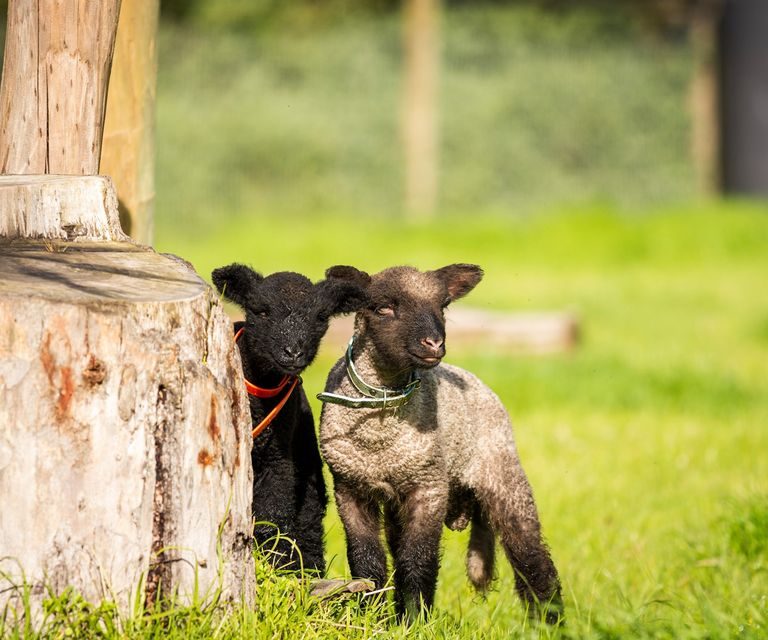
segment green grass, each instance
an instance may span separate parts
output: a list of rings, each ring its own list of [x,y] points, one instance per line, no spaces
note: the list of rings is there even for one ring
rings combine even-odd
[[[488,274],[464,304],[496,309],[568,309],[579,315],[584,341],[574,353],[543,358],[500,353],[490,346],[476,352],[449,351],[449,360],[474,370],[498,392],[513,414],[519,447],[538,500],[545,531],[563,577],[571,632],[576,637],[761,637],[768,625],[768,530],[765,526],[768,498],[768,452],[768,298],[761,294],[768,269],[768,207],[735,203],[727,205],[691,205],[682,210],[656,210],[644,216],[630,216],[603,208],[564,212],[523,219],[488,216],[450,217],[428,225],[406,225],[345,217],[253,217],[212,228],[206,244],[161,239],[162,248],[181,252],[204,272],[229,261],[246,261],[265,272],[295,268],[317,279],[331,263],[348,263],[372,271],[401,262],[429,269],[454,261],[479,262]],[[438,597],[438,624],[459,624],[458,638],[471,630],[503,637],[524,625],[507,566],[501,568],[497,591],[483,603],[474,597],[462,573],[466,536],[447,533]],[[335,513],[327,521],[332,574],[345,573],[343,535]],[[324,351],[305,377],[307,390],[321,389],[325,373],[337,354]]]
[[[598,209],[520,219],[480,216],[447,218],[428,226],[403,226],[345,217],[250,217],[212,231],[205,243],[160,238],[160,246],[188,257],[203,272],[232,260],[246,261],[263,270],[296,269],[320,279],[324,268],[339,261],[373,271],[398,262],[429,268],[455,261],[473,261],[485,266],[487,277],[465,304],[497,309],[572,309],[583,326],[583,344],[572,355],[523,357],[488,350],[450,352],[449,360],[474,370],[498,392],[513,414],[519,447],[538,500],[545,531],[563,578],[571,632],[576,637],[760,637],[768,628],[768,529],[765,525],[768,504],[768,379],[767,300],[763,294],[768,266],[768,210],[760,205],[692,205],[683,211],[657,211],[641,218]],[[518,632],[524,623],[508,567],[501,567],[497,590],[484,603],[474,597],[463,575],[464,535],[446,534],[436,621],[424,637],[461,637],[473,630],[494,637]],[[345,573],[343,537],[335,513],[327,521],[332,574]],[[335,354],[324,351],[305,377],[307,390],[319,389]]]
[[[498,392],[513,414],[519,448],[537,497],[544,528],[563,579],[570,637],[598,638],[639,637],[700,638],[763,637],[768,627],[768,368],[768,301],[762,293],[768,268],[768,209],[757,205],[732,203],[630,216],[603,209],[564,212],[530,218],[449,217],[427,225],[405,225],[345,217],[253,216],[212,226],[206,240],[161,235],[157,248],[186,256],[204,274],[227,261],[245,261],[262,270],[296,269],[318,279],[330,263],[350,263],[372,271],[399,262],[429,268],[455,261],[477,261],[488,273],[466,304],[497,309],[571,309],[581,320],[584,341],[573,354],[535,357],[500,353],[491,347],[449,353],[449,360],[474,370]],[[308,598],[296,579],[275,575],[259,562],[259,608],[177,607],[167,614],[120,618],[111,606],[93,607],[68,594],[52,600],[43,637],[88,637],[98,631],[106,637],[374,637],[536,637],[550,632],[528,626],[513,592],[511,571],[502,562],[495,590],[484,602],[473,595],[462,573],[466,534],[446,533],[435,617],[408,630],[390,626],[391,609],[361,609],[356,600],[324,606]],[[327,520],[330,574],[346,574],[343,534],[334,509]],[[304,377],[309,393],[320,389],[335,354],[325,349]],[[3,632],[10,637],[34,637],[4,622]]]
[[[341,216],[249,216],[212,225],[206,238],[165,234],[158,238],[157,248],[185,256],[205,275],[214,267],[237,259],[266,272],[293,268],[318,279],[329,264],[349,263],[370,271],[401,262],[429,269],[454,261],[476,261],[486,269],[486,278],[463,304],[506,310],[567,309],[579,315],[584,340],[572,354],[537,357],[503,353],[489,345],[475,350],[451,350],[449,320],[449,361],[472,369],[498,392],[512,414],[523,462],[534,488],[544,529],[563,580],[568,622],[563,638],[761,638],[768,629],[768,303],[764,290],[768,264],[768,207],[743,202],[651,211],[639,217],[600,207],[522,218],[490,216],[445,217],[432,224],[411,225]],[[260,563],[258,608],[178,607],[164,617],[138,616],[122,619],[108,606],[97,609],[71,599],[57,603],[45,637],[77,637],[64,628],[90,629],[101,616],[104,637],[383,637],[458,638],[547,637],[551,632],[526,625],[507,565],[501,562],[496,588],[484,602],[473,594],[462,572],[466,535],[446,532],[435,616],[409,630],[392,625],[390,608],[361,610],[356,600],[324,606],[311,600],[295,579],[275,575]],[[337,577],[347,572],[342,531],[334,508],[327,518],[329,573]],[[310,396],[319,389],[336,354],[325,348],[304,377]],[[6,623],[0,629],[11,637],[34,637]]]

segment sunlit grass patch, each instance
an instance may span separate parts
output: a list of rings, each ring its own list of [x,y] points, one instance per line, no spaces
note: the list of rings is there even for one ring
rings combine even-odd
[[[485,267],[486,277],[464,304],[495,310],[566,310],[578,316],[583,339],[573,352],[540,357],[504,352],[490,344],[461,349],[452,345],[448,309],[448,361],[472,370],[496,391],[511,413],[523,464],[533,486],[545,533],[562,578],[568,619],[566,633],[578,638],[702,638],[761,637],[765,631],[768,576],[761,533],[768,480],[768,355],[759,328],[765,320],[764,280],[768,269],[768,211],[763,204],[736,202],[656,210],[642,217],[599,206],[519,218],[484,215],[449,216],[428,224],[408,225],[347,216],[249,217],[214,228],[206,241],[166,236],[162,246],[190,258],[204,275],[213,267],[240,259],[265,272],[293,268],[319,279],[327,265],[345,263],[373,271],[399,262],[429,269],[453,262],[475,262]],[[448,637],[536,637],[552,630],[529,627],[513,587],[513,578],[500,554],[498,580],[485,601],[477,598],[464,577],[465,535],[446,531],[434,623],[424,634],[446,633]],[[332,508],[327,519],[328,559],[334,576],[347,572],[342,528]],[[303,380],[317,416],[319,405],[313,400],[338,354],[325,346]],[[268,229],[270,241],[249,229],[248,224]],[[388,627],[384,637],[396,637],[402,630]]]
[[[641,217],[606,209],[546,214],[527,219],[477,215],[442,218],[430,224],[402,225],[341,215],[305,217],[247,215],[212,226],[206,236],[164,233],[157,246],[189,258],[206,278],[211,268],[239,260],[265,272],[290,268],[319,279],[328,265],[345,262],[371,271],[400,262],[431,269],[452,262],[478,262],[487,275],[464,304],[497,310],[567,309],[578,317],[584,338],[573,352],[544,356],[507,353],[492,344],[453,348],[448,321],[448,361],[472,370],[495,390],[511,413],[521,457],[535,493],[545,535],[562,578],[567,621],[564,632],[529,624],[517,597],[510,569],[499,552],[498,578],[486,599],[477,598],[465,576],[466,533],[446,532],[434,617],[408,628],[395,625],[390,602],[365,606],[363,596],[321,602],[309,597],[306,580],[274,571],[260,556],[254,561],[258,584],[255,608],[213,601],[190,607],[178,603],[163,614],[138,609],[119,616],[107,605],[82,603],[71,593],[51,602],[57,636],[5,615],[0,634],[8,637],[70,637],[77,630],[128,638],[237,637],[381,638],[532,638],[553,636],[580,638],[761,638],[766,636],[768,584],[766,529],[768,476],[768,354],[759,330],[766,317],[764,282],[768,267],[768,214],[761,204],[729,203],[660,211]],[[328,573],[333,577],[348,576],[342,527],[332,505],[326,520]],[[326,345],[303,377],[316,417],[320,408],[314,398],[333,362],[342,354]]]
[[[731,549],[742,556],[747,560],[761,565],[764,570],[768,570],[768,494],[763,494],[741,502],[735,505],[729,526],[729,541]]]

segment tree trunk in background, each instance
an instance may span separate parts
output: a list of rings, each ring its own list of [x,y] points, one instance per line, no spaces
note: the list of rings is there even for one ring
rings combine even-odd
[[[8,605],[24,616],[23,581],[29,586],[35,610],[49,593],[72,587],[91,601],[115,600],[127,614],[138,596],[151,604],[160,592],[188,599],[215,596],[252,601],[254,584],[251,537],[250,415],[230,323],[216,296],[187,263],[125,240],[119,224],[117,200],[109,177],[90,175],[17,175],[0,177],[0,549],[0,612]],[[82,0],[11,0],[1,93],[0,160],[4,172],[92,174],[98,170],[104,109],[119,2]]]
[[[436,209],[438,194],[438,99],[440,40],[439,33],[440,5],[439,0],[406,0],[404,22],[405,71],[402,122],[402,133],[405,159],[405,206],[408,216],[415,219],[432,217]]]
[[[2,81],[0,88],[0,174],[98,174],[107,88],[121,0],[102,0],[98,2],[83,0],[12,0],[9,4]]]
[[[157,31],[159,12],[159,0],[122,0],[120,18],[108,96],[101,167],[101,173],[112,177],[117,190],[123,229],[136,241],[148,245],[152,243],[155,194],[154,183],[155,159],[154,151],[156,82],[157,74]]]
[[[722,70],[723,184],[726,192],[734,194],[768,197],[768,2],[764,0],[731,0],[726,3],[722,24],[721,52]]]
[[[708,196],[717,194],[721,188],[721,150],[718,27],[722,9],[719,2],[704,1],[693,5],[690,29],[694,60],[694,70],[691,85],[692,151],[698,193]]]

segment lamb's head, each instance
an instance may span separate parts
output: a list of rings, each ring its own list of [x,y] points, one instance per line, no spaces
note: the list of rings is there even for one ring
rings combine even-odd
[[[326,273],[327,279],[344,281],[365,287],[369,302],[357,313],[357,331],[372,342],[384,366],[392,370],[404,371],[416,368],[430,368],[436,366],[445,355],[445,325],[444,310],[452,302],[470,292],[481,280],[483,273],[479,266],[467,264],[454,264],[436,270],[423,272],[411,267],[402,266],[390,268],[372,276],[351,267],[341,266],[332,267]]]
[[[366,302],[368,294],[355,282],[336,279],[327,279],[314,284],[305,276],[291,272],[280,272],[264,277],[245,265],[235,263],[212,271],[212,281],[224,297],[241,307],[245,314],[244,339],[248,358],[260,371],[297,375],[311,363],[315,357],[321,340],[328,327],[329,318],[334,315],[359,310]]]

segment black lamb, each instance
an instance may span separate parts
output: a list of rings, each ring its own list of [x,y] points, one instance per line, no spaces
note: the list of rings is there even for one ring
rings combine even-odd
[[[313,416],[298,376],[314,359],[331,316],[356,310],[365,298],[363,290],[356,285],[336,280],[324,280],[315,284],[304,276],[294,272],[280,272],[264,277],[243,264],[233,264],[213,270],[211,279],[224,297],[241,307],[245,314],[245,321],[234,324],[241,356],[244,376],[248,383],[250,409],[255,435],[252,449],[254,539],[267,552],[274,566],[292,570],[305,569],[324,573],[323,518],[326,510],[327,498]]]

